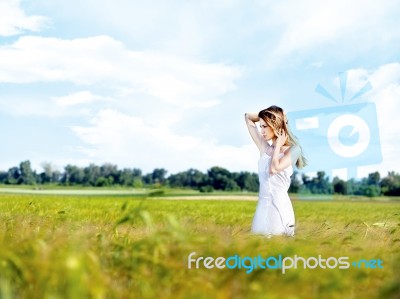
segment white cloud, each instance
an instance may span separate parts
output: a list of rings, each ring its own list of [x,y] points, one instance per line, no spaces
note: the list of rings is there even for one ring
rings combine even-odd
[[[82,92],[62,97],[55,97],[50,100],[44,97],[32,94],[30,95],[16,95],[0,96],[0,111],[14,116],[21,117],[33,116],[49,118],[55,118],[73,116],[85,117],[92,116],[94,108],[93,105],[94,102],[109,102],[113,99],[98,96],[90,94],[90,98],[86,92]]]
[[[233,171],[252,168],[256,165],[257,152],[254,146],[247,145],[240,147],[219,144],[213,140],[205,140],[192,136],[179,136],[166,127],[148,124],[140,118],[130,116],[117,111],[108,109],[100,111],[98,115],[91,120],[90,126],[76,126],[72,128],[86,145],[78,150],[97,162],[112,161],[120,165],[134,165],[148,171],[156,167],[164,167],[172,173],[193,167],[205,171],[204,167],[210,167],[214,165],[225,167]]]
[[[373,89],[367,96],[374,101],[376,105],[383,161],[380,165],[376,165],[365,167],[361,167],[359,171],[360,175],[364,176],[370,172],[376,171],[378,168],[382,175],[386,175],[388,171],[394,170],[400,173],[400,167],[398,151],[400,147],[400,123],[398,115],[399,111],[400,87],[400,63],[391,63],[380,66],[377,70],[359,69],[350,70],[348,75],[349,85],[349,89],[355,92],[369,81],[372,85]]]
[[[54,97],[52,99],[58,106],[65,107],[79,105],[84,104],[88,104],[93,103],[99,101],[112,101],[113,99],[105,97],[92,94],[90,91],[81,91],[79,92],[73,93],[66,96]]]
[[[392,30],[400,25],[395,13],[399,8],[398,1],[386,0],[379,2],[372,0],[354,0],[350,1],[342,0],[328,2],[315,0],[306,0],[304,1],[280,1],[273,5],[269,3],[264,7],[269,13],[268,21],[273,27],[282,29],[282,33],[273,52],[273,59],[284,58],[294,53],[298,54],[311,51],[315,54],[323,46],[335,47],[337,57],[345,54],[346,49],[352,51],[366,49],[395,40],[400,36],[398,30]],[[357,49],[351,46],[357,44]]]
[[[101,85],[110,88],[130,88],[135,95],[145,95],[154,97],[166,103],[184,107],[209,107],[218,103],[219,96],[235,88],[233,80],[240,76],[241,72],[239,68],[222,64],[214,64],[197,62],[158,52],[148,51],[134,51],[126,49],[123,44],[107,36],[100,36],[69,40],[29,36],[19,38],[13,45],[0,46],[0,82],[13,83],[54,82],[63,82],[68,81],[78,85]]]
[[[64,111],[58,107],[53,103],[48,103],[42,99],[38,99],[33,97],[25,96],[2,96],[0,99],[0,111],[4,112],[11,115],[20,117],[27,116],[34,116],[57,117],[65,115],[65,111]]]
[[[47,17],[39,16],[27,16],[20,6],[20,0],[0,0],[0,36],[11,36],[23,33],[25,31],[39,31],[48,21]]]
[[[0,46],[0,82],[18,84],[25,91],[23,96],[11,95],[0,97],[0,110],[18,116],[34,115],[55,117],[73,115],[78,123],[86,123],[90,124],[70,127],[83,143],[69,148],[69,153],[84,161],[116,163],[120,165],[140,167],[149,171],[156,167],[165,167],[170,171],[181,170],[191,167],[202,168],[227,163],[237,170],[243,163],[237,163],[237,154],[242,154],[246,149],[218,145],[215,141],[205,141],[195,136],[201,128],[201,123],[193,132],[193,136],[179,135],[170,127],[184,125],[178,123],[181,118],[189,116],[191,111],[197,113],[198,108],[204,109],[218,104],[222,95],[235,88],[234,80],[241,75],[242,70],[237,67],[224,64],[203,62],[154,51],[135,51],[127,49],[122,43],[108,36],[99,36],[69,40],[30,36],[23,36],[12,44]],[[49,89],[40,90],[42,94],[26,92],[29,86],[49,86]],[[63,84],[62,93],[56,88],[57,84]],[[52,94],[55,90],[57,95]]]
[[[372,91],[374,95],[381,92],[391,86],[400,84],[400,63],[395,62],[393,63],[389,63],[381,66],[375,70],[370,70],[362,68],[352,69],[348,71],[348,82],[347,86],[349,90],[353,92],[357,92],[361,88],[369,81],[372,85],[373,89]]]

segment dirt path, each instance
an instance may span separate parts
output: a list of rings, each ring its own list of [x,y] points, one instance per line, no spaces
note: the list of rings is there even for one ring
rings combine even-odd
[[[165,200],[246,200],[253,201],[258,199],[257,196],[239,195],[193,195],[191,196],[172,196],[154,197],[150,197],[150,199]]]
[[[147,194],[146,191],[138,190],[130,189],[132,190],[88,190],[76,189],[78,190],[70,189],[66,189],[44,190],[28,189],[6,188],[0,188],[0,193],[28,194],[33,194],[56,195],[127,195],[131,194],[134,195]]]

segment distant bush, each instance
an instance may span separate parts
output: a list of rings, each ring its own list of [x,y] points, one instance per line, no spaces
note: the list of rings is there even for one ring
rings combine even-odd
[[[163,190],[155,190],[150,192],[149,191],[148,196],[153,197],[161,196],[165,195],[165,191]]]
[[[199,187],[199,191],[203,193],[209,193],[214,191],[214,188],[212,186],[206,185],[208,186],[203,186]]]

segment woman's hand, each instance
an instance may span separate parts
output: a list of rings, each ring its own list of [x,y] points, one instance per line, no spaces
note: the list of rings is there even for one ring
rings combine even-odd
[[[284,144],[285,145],[287,139],[287,135],[283,129],[281,129],[277,135],[276,143],[276,147],[277,147],[281,148]]]

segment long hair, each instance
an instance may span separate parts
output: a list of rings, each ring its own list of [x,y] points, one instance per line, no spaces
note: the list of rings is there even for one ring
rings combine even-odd
[[[267,125],[271,127],[276,136],[282,128],[288,137],[284,145],[289,146],[293,146],[295,145],[299,147],[301,152],[299,157],[296,163],[297,168],[302,168],[307,165],[306,157],[304,157],[302,148],[296,136],[291,132],[286,115],[283,110],[284,109],[274,105],[260,111],[258,115],[261,118],[265,121]]]

